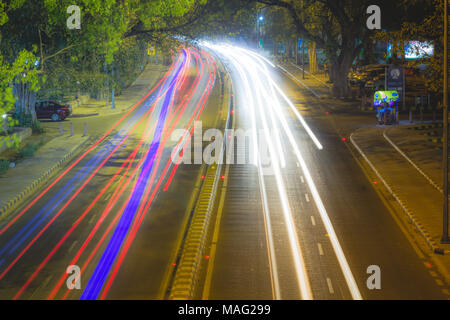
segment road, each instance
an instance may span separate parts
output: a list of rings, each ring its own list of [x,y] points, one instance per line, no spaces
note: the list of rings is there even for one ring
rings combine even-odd
[[[210,52],[220,59],[232,77],[235,129],[242,129],[249,143],[241,144],[234,138],[235,163],[244,154],[244,162],[230,164],[225,186],[216,196],[218,205],[216,227],[217,243],[210,243],[209,261],[201,271],[204,285],[198,288],[198,297],[206,299],[448,299],[442,288],[432,275],[436,270],[424,252],[410,240],[393,213],[394,209],[367,177],[341,137],[340,117],[326,114],[327,107],[314,94],[264,58],[244,49],[210,45],[204,50],[182,49],[166,74],[148,95],[126,113],[105,117],[104,128],[95,128],[96,135],[86,149],[44,187],[0,225],[0,299],[159,299],[167,297],[167,286],[190,214],[188,210],[202,170],[202,164],[176,166],[171,160],[172,150],[175,157],[190,154],[181,136],[171,139],[175,129],[184,129],[187,136],[192,135],[195,120],[202,120],[203,129],[213,128],[221,115],[218,110],[222,100],[217,67]],[[381,272],[381,290],[369,290],[366,284],[368,266],[379,265]],[[76,268],[67,272],[68,266],[79,266],[81,278],[73,277],[66,281]]]
[[[280,122],[273,127],[283,128],[276,150],[277,136],[272,131],[269,137],[274,145],[271,159],[279,169],[279,176],[276,171],[268,173],[251,164],[230,166],[227,190],[224,203],[213,265],[205,275],[207,285],[203,290],[203,297],[210,299],[448,299],[443,286],[431,275],[437,272],[425,253],[411,242],[396,221],[389,203],[383,202],[376,190],[341,139],[338,117],[331,117],[315,95],[281,70],[247,52],[225,47],[212,47],[221,55],[233,77],[233,83],[236,90],[236,109],[237,127],[252,127],[251,118],[257,116],[253,129],[264,127],[264,115],[270,119],[273,115],[269,109],[279,101],[281,109],[275,116]],[[277,84],[281,87],[307,121],[323,149],[319,149],[288,103],[279,93],[271,94],[270,86]],[[372,265],[379,266],[381,271],[381,290],[369,290],[366,284],[369,275],[366,269]],[[255,112],[250,113],[252,101],[258,101]],[[285,168],[278,160],[280,153],[284,155]],[[304,163],[300,161],[295,151],[297,147]],[[267,118],[267,130],[273,128]],[[283,127],[283,116],[288,125]],[[263,65],[270,71],[266,74]],[[267,77],[273,77],[272,83]]]
[[[5,221],[0,225],[0,298],[7,299],[100,299],[113,297],[128,298],[156,298],[160,291],[163,274],[171,263],[172,252],[176,251],[174,238],[181,232],[184,210],[179,210],[187,205],[190,194],[182,191],[192,189],[192,177],[196,176],[200,166],[174,166],[170,155],[175,146],[179,152],[187,146],[179,137],[172,138],[175,130],[184,130],[188,136],[192,133],[194,122],[201,119],[204,126],[212,126],[218,113],[211,105],[218,97],[215,65],[209,54],[193,49],[183,49],[175,60],[167,73],[145,97],[125,114],[107,117],[104,124],[115,123],[100,139],[93,139],[91,145],[84,151],[65,169]],[[68,290],[66,269],[75,264],[81,271],[80,279],[73,278],[73,286],[80,280],[80,289]],[[143,286],[144,291],[129,285],[129,271],[137,278],[135,283]],[[152,231],[143,244],[138,235],[145,234],[149,227]],[[125,259],[130,248],[131,259]],[[149,253],[158,258],[147,259]]]

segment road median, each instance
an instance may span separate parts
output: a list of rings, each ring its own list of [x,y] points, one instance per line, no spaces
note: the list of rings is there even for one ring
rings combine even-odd
[[[205,167],[205,172],[200,178],[202,181],[197,198],[192,211],[192,218],[188,224],[185,237],[182,242],[182,246],[179,250],[179,257],[170,290],[169,299],[174,300],[185,300],[194,299],[199,286],[199,274],[204,262],[208,261],[209,257],[205,256],[207,239],[209,235],[210,223],[214,218],[213,216],[216,203],[216,196],[221,180],[222,164],[213,163]],[[228,128],[231,122],[230,112],[231,104],[231,93],[227,77],[222,80],[224,84],[221,94],[222,97],[221,114],[228,114],[227,118],[223,119],[219,115],[216,123],[216,127]],[[223,157],[225,145],[225,140],[219,158]]]

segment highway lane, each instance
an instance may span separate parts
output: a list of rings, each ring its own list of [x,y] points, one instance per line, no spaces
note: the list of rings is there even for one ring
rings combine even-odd
[[[211,286],[205,290],[209,299],[298,299],[302,298],[325,299],[348,299],[357,298],[350,290],[351,283],[345,275],[336,245],[332,246],[332,236],[321,218],[320,205],[314,198],[314,191],[307,184],[306,173],[289,145],[288,138],[282,137],[286,166],[281,171],[299,242],[299,248],[304,260],[307,281],[311,289],[311,296],[302,294],[297,283],[295,265],[289,239],[277,185],[273,175],[258,175],[258,170],[251,166],[230,166],[230,173],[212,274],[206,274],[210,279]],[[293,134],[323,202],[325,210],[335,231],[344,256],[355,280],[355,284],[363,299],[448,299],[429,271],[433,268],[425,254],[412,246],[392,217],[390,212],[341,140],[338,118],[326,117],[322,104],[310,92],[278,73],[273,72],[274,82],[280,85],[308,121],[324,149],[319,150],[293,111],[284,103],[282,112],[288,115],[289,128],[295,128]],[[236,113],[238,126],[248,126],[250,121],[244,117],[250,108],[249,93],[241,84],[243,78],[236,66],[242,63],[243,70],[251,62],[229,58],[232,54],[225,50],[224,55],[231,72],[238,99]],[[381,266],[382,290],[369,290],[366,285],[367,269],[371,265]],[[254,182],[264,179],[266,199],[260,186]],[[253,69],[246,74],[255,82],[250,73],[258,73]],[[268,110],[260,104],[261,112],[268,114]],[[264,208],[265,202],[269,213],[267,220]],[[275,288],[276,281],[279,287],[279,294]],[[274,273],[279,276],[274,282]],[[257,74],[262,80],[264,75]]]
[[[50,189],[32,205],[27,204],[1,226],[0,243],[2,249],[0,294],[1,298],[78,298],[83,297],[89,299],[106,297],[105,286],[109,289],[125,256],[123,248],[130,246],[145,216],[150,209],[150,205],[166,182],[173,169],[170,152],[175,142],[169,140],[172,130],[179,128],[190,128],[195,120],[199,119],[215,81],[215,69],[210,58],[194,49],[189,49],[182,52],[158,88],[127,116],[115,131],[111,132]],[[69,264],[78,264],[82,269],[82,289],[68,292],[65,288],[66,269]],[[73,201],[69,205],[65,205],[71,196]],[[86,183],[89,176],[93,178]]]
[[[349,118],[359,118],[352,115],[342,114],[334,114],[320,101],[290,79],[280,75],[279,80],[292,100],[297,102],[299,110],[306,114],[315,128],[318,136],[323,143],[326,156],[317,154],[312,147],[305,154],[324,201],[327,205],[330,218],[334,224],[355,275],[365,299],[448,299],[448,295],[443,292],[446,288],[440,285],[439,277],[432,277],[439,272],[431,261],[429,251],[410,241],[394,219],[392,210],[398,210],[387,195],[388,202],[382,200],[375,188],[381,188],[368,179],[354,159],[341,138],[348,132],[347,125]],[[365,284],[368,277],[366,270],[369,265],[377,265],[381,268],[382,290],[368,290]],[[326,116],[327,109],[331,113]],[[348,124],[350,128],[356,124]],[[406,225],[402,229],[408,229]]]
[[[321,224],[321,217],[327,213],[320,213],[313,204],[318,198],[308,190],[308,185],[313,183],[306,174],[299,174],[307,167],[299,168],[303,165],[297,144],[287,121],[287,110],[281,110],[283,95],[273,82],[267,81],[263,84],[258,81],[267,77],[262,69],[251,67],[253,57],[245,52],[239,51],[240,57],[239,61],[230,51],[219,49],[230,67],[238,102],[236,111],[237,123],[236,127],[258,131],[258,144],[259,148],[256,171],[252,164],[248,164],[246,169],[241,166],[235,167],[231,164],[228,190],[223,211],[223,228],[220,232],[209,297],[213,299],[221,299],[262,297],[268,299],[320,299],[358,297],[358,288],[352,294],[348,288],[348,281],[353,290],[352,275],[345,266],[345,256],[339,260],[333,255],[326,259],[321,258],[329,240],[325,236],[327,232],[333,233]],[[305,123],[305,130],[311,135],[306,139],[301,139],[301,143],[310,143],[316,148],[322,148],[319,142]],[[258,180],[258,184],[243,181],[234,170],[248,174],[250,181]],[[314,231],[310,229],[312,216],[315,220]],[[255,66],[264,66],[257,58]],[[238,201],[249,196],[248,201]],[[335,243],[335,248],[339,249],[339,242]],[[244,260],[230,258],[240,256]],[[247,55],[248,59],[243,60],[242,55]],[[259,147],[267,143],[268,148]],[[280,105],[277,110],[273,105]],[[233,260],[232,265],[226,262]],[[256,284],[256,288],[250,284]]]

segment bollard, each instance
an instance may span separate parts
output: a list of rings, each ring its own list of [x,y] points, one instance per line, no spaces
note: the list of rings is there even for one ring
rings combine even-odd
[[[74,135],[73,128],[73,124],[71,121],[70,126],[70,136],[73,136]]]
[[[63,132],[62,123],[59,123],[59,126],[60,136],[63,136]]]
[[[84,123],[83,137],[85,137],[87,134],[87,122]]]

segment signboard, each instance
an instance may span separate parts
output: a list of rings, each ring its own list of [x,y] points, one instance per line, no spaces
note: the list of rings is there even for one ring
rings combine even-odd
[[[390,65],[391,66],[387,67],[386,74],[386,89],[387,91],[391,91],[393,90],[398,92],[399,97],[403,97],[404,83],[404,72],[403,67]]]

